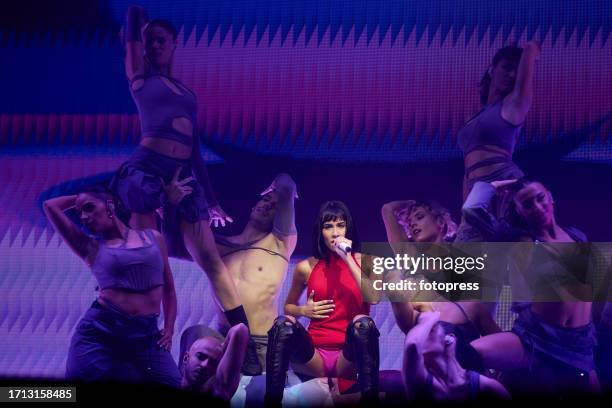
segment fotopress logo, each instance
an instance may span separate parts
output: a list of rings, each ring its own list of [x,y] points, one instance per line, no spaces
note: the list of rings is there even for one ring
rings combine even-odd
[[[416,256],[411,256],[407,254],[397,254],[393,257],[374,257],[372,260],[372,273],[380,275],[388,271],[395,270],[404,271],[412,275],[416,273],[435,272],[443,271],[446,272],[454,272],[461,275],[466,272],[481,271],[486,267],[485,262],[487,254],[478,257],[468,256],[459,257],[443,256],[430,256],[423,254]]]

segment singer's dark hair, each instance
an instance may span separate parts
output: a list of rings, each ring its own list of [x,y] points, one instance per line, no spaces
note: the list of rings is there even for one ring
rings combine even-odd
[[[329,258],[329,250],[325,244],[322,233],[323,225],[327,222],[341,220],[345,221],[346,225],[346,238],[352,240],[352,251],[360,251],[360,242],[353,219],[347,206],[342,201],[327,201],[321,205],[317,216],[314,223],[313,234],[313,256],[318,259],[327,261]]]

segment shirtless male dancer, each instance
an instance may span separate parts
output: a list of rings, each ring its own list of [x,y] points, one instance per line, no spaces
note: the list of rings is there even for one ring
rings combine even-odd
[[[249,323],[251,338],[255,344],[258,361],[253,361],[253,355],[247,355],[243,369],[243,374],[256,375],[265,369],[268,332],[278,314],[278,306],[277,302],[281,287],[287,273],[290,258],[296,246],[297,240],[297,232],[295,222],[294,200],[297,196],[296,184],[288,174],[280,173],[263,193],[261,198],[252,209],[247,224],[240,234],[226,237],[217,235],[215,238],[218,250],[238,290],[239,298],[244,306]],[[219,310],[219,332],[226,333],[230,326],[221,310]]]

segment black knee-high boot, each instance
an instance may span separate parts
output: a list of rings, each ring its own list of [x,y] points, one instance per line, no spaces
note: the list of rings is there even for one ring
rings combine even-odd
[[[291,361],[302,364],[310,361],[314,354],[314,347],[307,332],[299,322],[294,323],[285,316],[278,316],[272,327],[268,332],[268,342],[266,360],[266,392],[264,402],[266,407],[280,407],[282,402],[283,395],[289,363]]]
[[[349,324],[346,335],[346,341],[343,350],[343,354],[346,359],[356,364],[358,375],[358,382],[361,393],[361,399],[362,403],[370,404],[378,401],[379,379],[379,367],[380,363],[379,350],[379,332],[373,320],[368,316],[364,316]]]

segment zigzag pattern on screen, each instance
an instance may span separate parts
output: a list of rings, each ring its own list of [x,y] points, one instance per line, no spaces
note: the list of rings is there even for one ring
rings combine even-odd
[[[303,30],[307,44],[314,35],[318,44],[323,43],[326,32],[330,32],[329,41],[334,41],[339,33],[343,43],[347,42],[350,34],[354,30],[352,40],[357,43],[364,34],[368,44],[373,40],[382,43],[388,33],[392,42],[402,38],[405,44],[414,29],[418,43],[424,35],[429,44],[439,30],[443,42],[449,35],[453,43],[459,42],[461,32],[465,30],[464,41],[470,41],[473,35],[480,42],[487,39],[492,43],[500,31],[505,42],[514,30],[519,37],[525,30],[530,39],[538,30],[541,39],[550,34],[554,45],[560,37],[566,46],[575,30],[579,43],[586,35],[590,47],[599,32],[605,44],[612,27],[612,6],[605,0],[596,0],[576,2],[552,2],[548,0],[521,0],[501,2],[486,0],[461,1],[399,0],[256,0],[210,0],[206,1],[178,0],[171,2],[156,0],[142,0],[137,3],[144,6],[154,18],[161,17],[169,19],[177,26],[184,27],[183,38],[188,39],[194,30],[197,42],[204,40],[210,44],[219,31],[221,43],[229,39],[232,44],[249,41],[253,34],[258,45],[264,39],[270,44],[277,35],[283,44],[289,37],[295,43]],[[31,11],[19,16],[11,16],[11,23],[3,31],[3,45],[19,42],[59,41],[63,44],[83,41],[87,43],[114,42],[129,5],[133,4],[133,0],[111,0],[107,2],[78,8],[78,19],[68,10],[50,10],[44,18],[44,24],[33,24]],[[24,24],[19,24],[19,17],[25,17]],[[60,0],[54,9],[62,6]]]
[[[479,108],[477,84],[496,49],[513,42],[524,44],[529,38],[542,38],[544,51],[537,70],[535,102],[526,124],[523,144],[551,142],[578,135],[591,143],[605,142],[611,132],[612,80],[606,67],[612,66],[612,44],[608,41],[612,6],[593,1],[582,7],[564,3],[553,10],[543,2],[503,2],[494,7],[488,2],[470,2],[463,6],[434,7],[424,2],[357,3],[339,2],[326,6],[321,2],[277,2],[214,3],[180,2],[171,9],[156,2],[144,2],[152,16],[168,16],[182,27],[173,72],[199,94],[198,124],[204,138],[264,152],[309,156],[334,151],[336,155],[360,156],[365,148],[386,152],[395,150],[404,159],[459,157],[454,143],[458,129]],[[93,92],[95,99],[70,90],[62,98],[75,101],[52,115],[54,95],[38,95],[50,109],[41,113],[9,111],[0,117],[0,143],[4,145],[85,143],[92,145],[135,144],[139,131],[133,108],[121,109],[130,104],[128,92]],[[97,47],[88,47],[84,36],[63,36],[50,30],[38,40],[41,47],[55,47],[62,38],[73,38],[84,59],[96,58]],[[8,46],[26,47],[27,38],[16,34],[6,36]],[[128,2],[113,2],[115,18],[120,19]],[[108,30],[98,29],[97,39],[111,38]],[[120,52],[119,44],[97,43]],[[107,112],[109,106],[119,106],[119,111]]]

